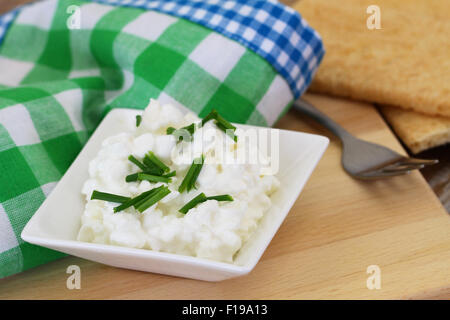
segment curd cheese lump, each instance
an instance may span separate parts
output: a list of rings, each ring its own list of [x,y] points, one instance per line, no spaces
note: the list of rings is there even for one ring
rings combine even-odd
[[[144,110],[141,123],[138,127],[130,120],[129,131],[112,136],[104,140],[98,154],[89,164],[89,177],[81,190],[87,202],[81,218],[81,226],[78,236],[79,241],[146,249],[191,256],[232,263],[233,257],[257,227],[259,221],[271,205],[270,195],[278,188],[279,182],[274,175],[260,175],[260,164],[247,164],[227,163],[226,158],[228,152],[231,157],[244,143],[238,139],[237,144],[216,126],[215,121],[208,121],[194,132],[192,141],[177,141],[175,135],[165,133],[168,127],[181,128],[202,121],[196,115],[189,113],[185,115],[178,109],[170,105],[161,106],[156,100],[151,100],[149,106]],[[120,204],[101,200],[89,200],[94,189],[127,197],[133,197],[161,185],[167,185],[171,193],[141,213],[132,206],[115,214],[113,208]],[[150,150],[176,174],[168,184],[145,181],[125,182],[126,176],[140,171],[138,167],[127,159],[131,155],[141,160]],[[180,193],[178,188],[194,160],[204,154],[204,164],[196,181],[196,188]],[[177,211],[201,192],[208,196],[227,194],[232,196],[233,201],[225,202],[210,200],[199,204],[184,214]],[[218,143],[226,143],[230,146],[220,155],[215,151]]]

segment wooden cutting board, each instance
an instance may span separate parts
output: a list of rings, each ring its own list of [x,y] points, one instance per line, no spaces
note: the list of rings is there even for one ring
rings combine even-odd
[[[73,257],[68,257],[8,278],[0,280],[0,299],[42,299],[46,298],[65,299],[298,299],[317,299],[336,298],[340,299],[423,298],[450,298],[450,218],[419,172],[382,181],[363,182],[354,180],[344,173],[340,165],[340,144],[325,131],[292,110],[278,124],[279,128],[322,134],[331,137],[331,143],[307,185],[257,266],[249,275],[217,283],[212,283],[114,268]],[[375,108],[368,104],[316,95],[307,95],[307,99],[358,137],[387,146],[404,153],[400,145]],[[81,267],[81,290],[67,290],[67,266],[74,264]],[[381,289],[369,290],[366,285],[369,265],[378,265],[381,272]]]

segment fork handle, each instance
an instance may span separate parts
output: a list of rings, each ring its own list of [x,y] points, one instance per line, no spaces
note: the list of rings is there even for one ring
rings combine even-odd
[[[301,98],[296,100],[293,104],[293,108],[313,119],[317,122],[325,127],[342,140],[347,137],[352,135],[338,124],[326,115],[320,111],[315,107],[303,99]]]

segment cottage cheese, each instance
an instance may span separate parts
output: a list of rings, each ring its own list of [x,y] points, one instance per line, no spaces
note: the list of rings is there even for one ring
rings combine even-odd
[[[221,162],[215,148],[220,143],[229,142],[224,152],[231,155],[244,145],[239,139],[236,144],[210,121],[195,132],[192,142],[176,142],[175,136],[166,134],[166,129],[170,126],[179,128],[201,120],[191,113],[184,115],[176,108],[170,105],[161,106],[157,101],[151,100],[149,106],[145,109],[140,126],[136,128],[130,124],[130,132],[123,133],[110,137],[104,141],[96,157],[89,164],[89,178],[81,190],[87,201],[81,220],[81,228],[78,235],[78,240],[82,241],[161,251],[210,259],[233,263],[233,257],[257,227],[258,222],[271,205],[270,194],[279,187],[279,181],[273,175],[261,175],[259,164],[241,164]],[[177,173],[169,185],[171,193],[153,206],[141,213],[132,207],[117,213],[113,213],[113,208],[119,204],[98,200],[90,200],[92,191],[96,190],[131,197],[158,186],[162,183],[151,184],[147,181],[125,182],[125,177],[140,170],[126,158],[131,154],[140,159],[150,150],[153,151],[161,160]],[[178,188],[194,158],[205,154],[205,163],[196,182],[197,189],[179,194]],[[208,196],[223,194],[230,194],[235,200],[231,202],[221,202],[210,200],[196,206],[185,215],[177,211],[202,191]]]

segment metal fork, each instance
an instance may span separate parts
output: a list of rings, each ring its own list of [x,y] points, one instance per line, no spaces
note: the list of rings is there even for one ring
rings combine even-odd
[[[343,145],[342,160],[342,165],[346,172],[352,176],[359,179],[376,179],[400,175],[409,173],[413,170],[422,168],[425,166],[438,163],[438,160],[432,160],[411,158],[403,156],[383,146],[361,140],[355,137],[327,116],[303,99],[298,99],[293,105],[295,109],[310,117],[328,129],[340,139]]]

